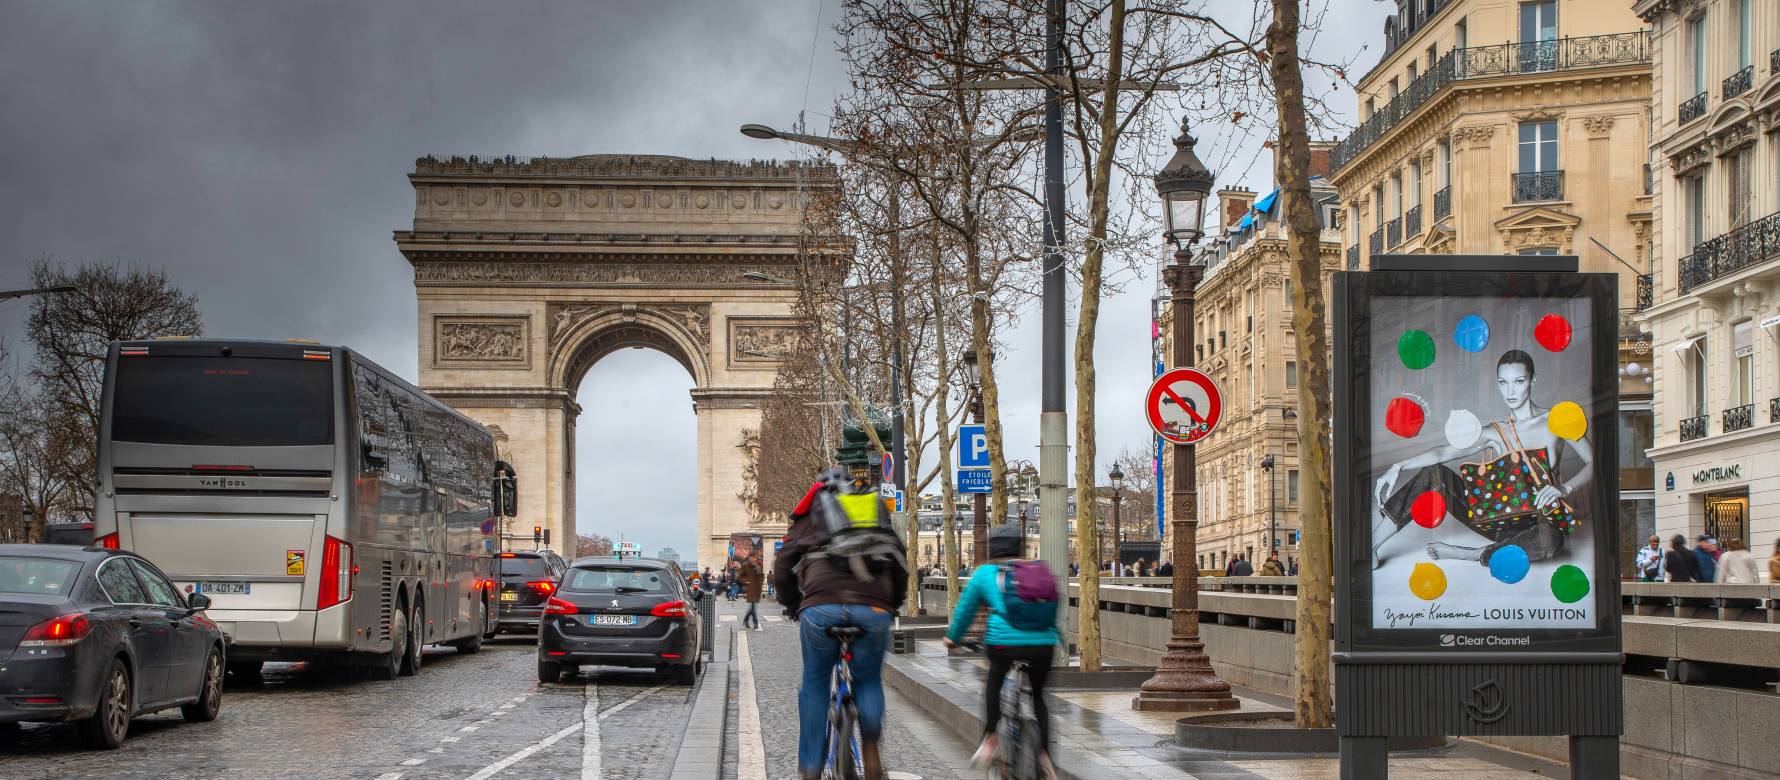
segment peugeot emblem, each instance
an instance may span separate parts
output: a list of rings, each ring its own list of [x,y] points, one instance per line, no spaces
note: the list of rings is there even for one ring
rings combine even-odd
[[[610,603],[610,608],[615,609],[619,608],[620,604],[617,599],[613,599]]]

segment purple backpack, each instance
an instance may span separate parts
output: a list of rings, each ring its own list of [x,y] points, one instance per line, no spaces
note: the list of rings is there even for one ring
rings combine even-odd
[[[1056,624],[1060,598],[1060,590],[1057,579],[1044,562],[1020,560],[1001,564],[1002,595],[1006,620],[1015,628],[1024,631],[1041,631],[1053,628]]]

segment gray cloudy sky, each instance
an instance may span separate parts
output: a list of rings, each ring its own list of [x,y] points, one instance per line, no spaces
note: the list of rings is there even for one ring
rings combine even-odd
[[[0,1],[0,242],[0,288],[26,287],[28,263],[47,256],[71,263],[113,259],[167,268],[177,284],[199,296],[208,334],[253,338],[303,337],[351,345],[412,380],[417,375],[415,308],[410,267],[394,248],[390,232],[412,223],[412,192],[404,176],[421,154],[540,155],[647,153],[720,158],[793,157],[797,149],[743,138],[735,129],[744,121],[789,126],[806,107],[814,131],[846,81],[830,32],[839,0],[671,2],[193,2]],[[581,527],[636,540],[652,553],[664,544],[692,551],[694,424],[686,372],[666,356],[627,350],[601,363],[578,392],[589,413],[581,417],[578,502]],[[1154,280],[1133,281],[1106,307],[1098,346],[1102,454],[1148,443],[1139,405],[1148,381],[1148,294]],[[1003,397],[1011,457],[1037,458],[1037,317],[1034,311],[1008,336]],[[1339,59],[1378,39],[1388,6],[1371,0],[1332,0],[1325,56]],[[18,351],[27,303],[0,301],[0,333]],[[1260,190],[1268,176],[1264,160],[1237,182]]]

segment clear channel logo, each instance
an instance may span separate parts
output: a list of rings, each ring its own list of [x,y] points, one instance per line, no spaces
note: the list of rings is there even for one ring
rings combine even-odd
[[[1509,636],[1493,635],[1471,636],[1452,634],[1442,634],[1439,638],[1439,645],[1444,648],[1467,647],[1523,647],[1530,646],[1531,640],[1530,636]]]

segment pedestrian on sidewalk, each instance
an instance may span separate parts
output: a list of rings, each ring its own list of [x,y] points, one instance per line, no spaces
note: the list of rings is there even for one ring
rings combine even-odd
[[[1245,555],[1238,555],[1232,566],[1232,575],[1240,577],[1252,576],[1255,571]]]
[[[1706,534],[1700,534],[1697,539],[1693,552],[1697,573],[1695,581],[1707,583],[1717,582],[1717,566],[1718,556],[1716,539]]]
[[[751,624],[755,631],[763,630],[756,610],[760,600],[764,582],[764,578],[758,566],[750,559],[743,566],[737,578],[744,597],[748,605],[748,609],[741,622],[745,630]]]
[[[1671,540],[1671,549],[1665,554],[1664,567],[1670,582],[1692,582],[1699,581],[1697,560],[1692,550],[1687,547],[1685,535],[1675,534]]]
[[[1769,581],[1770,584],[1780,584],[1780,540],[1777,539],[1774,552],[1768,561]]]
[[[1261,574],[1264,576],[1285,576],[1285,571],[1279,560],[1279,553],[1276,551],[1272,551],[1262,568]]]
[[[1648,538],[1647,546],[1638,550],[1635,562],[1635,569],[1638,573],[1640,581],[1647,582],[1662,582],[1664,577],[1663,561],[1664,555],[1660,545],[1660,538],[1654,534]]]
[[[1748,551],[1741,539],[1732,539],[1726,543],[1726,549],[1718,563],[1718,582],[1725,584],[1760,584],[1760,578],[1755,561]]]

